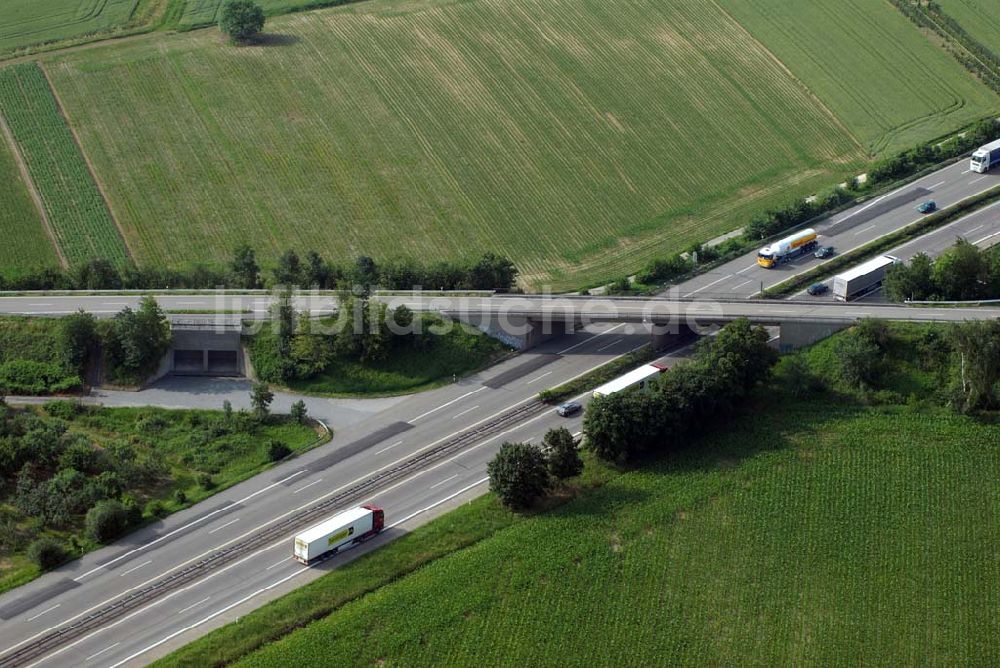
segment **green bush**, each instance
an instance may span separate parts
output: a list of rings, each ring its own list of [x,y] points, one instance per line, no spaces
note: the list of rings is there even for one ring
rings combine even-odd
[[[70,556],[68,551],[62,543],[52,538],[46,537],[35,540],[28,548],[27,555],[29,559],[43,570],[50,570],[64,563]]]
[[[97,503],[87,513],[85,521],[85,532],[88,538],[99,543],[106,543],[120,536],[129,528],[129,514],[125,507],[119,502],[114,500],[105,500]]]
[[[5,362],[0,365],[0,390],[7,394],[24,395],[40,395],[72,391],[77,390],[82,386],[82,380],[76,374],[67,374],[61,364],[22,359]]]
[[[276,462],[281,460],[291,454],[291,449],[283,442],[276,440],[272,440],[268,446],[268,457],[269,461]]]

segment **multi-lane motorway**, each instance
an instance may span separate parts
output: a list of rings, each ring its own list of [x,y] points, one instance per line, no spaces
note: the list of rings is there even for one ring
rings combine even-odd
[[[842,212],[816,225],[821,244],[833,246],[841,253],[854,249],[919,220],[922,216],[916,210],[916,206],[926,200],[934,200],[940,210],[1000,184],[1000,170],[982,175],[969,171],[969,160],[962,160],[903,187]],[[679,285],[669,291],[670,295],[687,298],[748,298],[793,276],[822,263],[809,255],[773,269],[766,269],[756,265],[756,253],[750,253]],[[982,237],[1000,230],[1000,226],[994,217],[989,231],[983,230]]]
[[[291,533],[260,545],[208,572],[86,630],[52,651],[24,661],[25,665],[107,666],[140,665],[386,541],[485,488],[485,464],[504,440],[539,440],[547,428],[563,424],[578,432],[581,418],[561,419],[550,409],[528,408],[523,418],[492,429],[497,417],[531,405],[538,391],[561,383],[647,342],[649,334],[633,324],[593,324],[581,333],[559,337],[458,384],[404,399],[347,425],[332,424],[337,431],[334,442],[282,465],[0,597],[0,650],[24,650],[55,629],[75,624],[130,593],[142,591],[233,545],[239,545],[283,519],[343,494],[345,490],[380,473],[405,469],[372,492],[351,500],[349,505],[370,501],[385,507],[390,530],[369,544],[311,569],[291,561]],[[916,220],[915,204],[932,197],[943,207],[1000,183],[1000,175],[970,175],[964,162],[932,174],[911,185],[842,213],[819,226],[823,242],[844,252]],[[678,286],[674,295],[689,299],[736,298],[740,301],[819,262],[810,257],[776,270],[760,269],[751,254]],[[30,296],[0,297],[0,312],[60,315],[82,308],[107,316],[137,302],[137,296]],[[945,248],[958,233],[985,247],[1000,233],[996,207],[971,215],[896,251],[902,255]],[[267,295],[235,296],[164,295],[157,298],[166,309],[240,309],[265,313],[272,300]],[[858,306],[808,305],[790,308],[780,304],[762,305],[775,313],[755,316],[762,321],[780,321],[783,316],[823,318],[862,317]],[[406,471],[407,461],[437,451],[463,434],[476,434],[423,466]],[[644,321],[643,303],[617,301],[627,320]],[[299,302],[317,311],[333,309],[331,298],[316,296]],[[469,299],[480,311],[490,311],[500,301]],[[942,309],[942,318],[961,319],[967,314],[957,309]],[[524,309],[545,310],[542,300],[528,299]]]
[[[565,381],[647,342],[646,333],[629,333],[630,325],[603,325],[583,333],[567,335],[462,382],[428,393],[411,397],[338,433],[334,443],[295,459],[140,532],[0,597],[0,648],[24,648],[56,627],[78,621],[116,599],[142,588],[262,529],[283,517],[312,506],[380,470],[387,470],[461,433],[484,426],[508,410],[531,403],[539,390]],[[291,560],[290,534],[151,602],[77,638],[40,660],[50,666],[81,666],[140,665],[239,613],[325,572],[350,556],[338,557],[316,568],[305,568]],[[578,432],[580,418],[562,419],[548,408],[530,414],[524,423],[486,436],[352,504],[370,501],[385,507],[390,531],[370,545],[376,546],[458,500],[483,492],[485,464],[504,440],[539,440],[547,428],[563,424]]]

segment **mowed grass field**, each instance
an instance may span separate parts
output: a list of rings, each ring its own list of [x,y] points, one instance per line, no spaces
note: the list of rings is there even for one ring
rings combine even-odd
[[[139,262],[222,261],[237,242],[248,241],[270,258],[285,248],[314,248],[343,261],[363,253],[378,257],[454,258],[491,250],[510,255],[533,286],[550,281],[563,288],[636,268],[644,259],[739,226],[748,211],[810,190],[863,159],[863,150],[743,29],[706,0],[669,4],[646,0],[612,8],[571,0],[478,0],[474,2],[372,2],[274,19],[267,31],[284,37],[279,46],[228,48],[213,30],[70,54],[46,65]]]
[[[0,54],[31,45],[74,38],[109,29],[126,23],[133,13],[139,0],[4,0],[0,9]]]
[[[343,665],[432,666],[528,665],[533,666],[767,665],[995,665],[1000,659],[996,638],[1000,630],[1000,559],[997,555],[1000,457],[996,427],[942,412],[794,402],[784,406],[760,406],[725,434],[712,437],[695,453],[641,471],[627,473],[551,512],[523,521],[383,587],[242,660],[240,667],[326,666],[334,655]]]
[[[967,32],[995,53],[1000,55],[1000,4],[992,0],[938,0],[945,13],[958,21]]]
[[[10,144],[0,132],[0,230],[4,235],[4,243],[0,244],[0,277],[14,278],[24,271],[39,268],[58,266],[59,262],[52,245],[44,230],[39,213],[23,179]]]
[[[719,0],[720,5],[769,49],[800,80],[843,122],[845,127],[874,154],[899,151],[954,130],[1000,108],[1000,100],[966,72],[952,56],[922,35],[904,16],[889,3],[866,0],[844,0],[833,3],[823,0]]]
[[[50,225],[63,255],[70,264],[79,264],[95,258],[104,258],[119,266],[125,263],[128,253],[109,211],[69,128],[43,72],[36,62],[27,62],[0,69],[0,111],[23,158],[30,177],[44,205]]]

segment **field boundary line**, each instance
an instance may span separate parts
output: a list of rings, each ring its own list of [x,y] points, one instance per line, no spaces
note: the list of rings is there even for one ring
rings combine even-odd
[[[71,123],[64,104],[44,64],[39,60],[37,64],[51,91],[58,111],[69,132],[99,194],[123,246],[127,257],[134,261],[135,255],[129,245],[123,230],[110,205],[109,199],[93,165],[85,151],[78,135]]]
[[[797,77],[787,65],[746,27],[741,23],[723,7],[719,4],[718,0],[709,0],[712,4],[751,40],[793,81],[811,98],[815,101],[824,114],[828,115],[835,125],[843,131],[863,154],[867,153],[866,147],[843,122],[804,81]]]
[[[11,148],[12,154],[31,197],[39,213],[43,228],[53,247],[62,268],[67,269],[69,265],[49,220],[42,198],[28,170],[27,165],[16,141],[3,115],[0,113],[0,131],[4,136],[7,143]]]

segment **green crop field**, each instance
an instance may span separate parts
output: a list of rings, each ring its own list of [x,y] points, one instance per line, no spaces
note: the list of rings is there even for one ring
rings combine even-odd
[[[279,47],[226,48],[212,30],[69,54],[48,67],[139,262],[221,261],[236,242],[247,239],[271,259],[284,247],[315,248],[340,260],[360,254],[455,258],[491,249],[513,256],[530,284],[552,280],[563,287],[638,266],[645,258],[738,226],[747,211],[812,189],[862,161],[863,151],[744,31],[705,0],[674,5],[645,0],[612,10],[572,0],[515,2],[365,2],[274,19],[267,32],[286,36]]]
[[[4,0],[0,18],[0,53],[11,51],[30,45],[74,38],[97,32],[104,31],[126,23],[133,13],[139,0]]]
[[[186,0],[179,22],[179,27],[188,28],[215,23],[218,19],[218,12],[223,4],[223,0]],[[314,7],[344,4],[355,0],[258,0],[257,4],[263,8],[267,14],[275,14]]]
[[[759,406],[725,433],[708,438],[699,451],[644,470],[625,474],[553,511],[518,523],[343,606],[331,615],[248,656],[239,666],[325,666],[334,655],[346,666],[515,665],[995,665],[1000,659],[995,639],[1000,631],[1000,560],[998,556],[1000,448],[995,426],[931,409],[921,412],[903,407],[876,409],[826,403],[793,402],[783,406]]]
[[[95,257],[106,258],[119,265],[127,259],[127,251],[81,153],[58,107],[52,92],[40,67],[35,62],[0,68],[0,111],[9,126],[27,165],[29,174],[39,193],[62,253],[71,264],[86,261]],[[44,252],[38,249],[34,255]]]
[[[58,259],[43,228],[41,218],[22,178],[13,153],[7,141],[0,134],[0,230],[4,235],[4,243],[0,244],[0,278],[13,278],[24,270],[58,266]]]
[[[1000,107],[1000,100],[968,74],[953,57],[923,36],[904,16],[887,2],[849,0],[833,3],[822,0],[719,0],[722,6],[783,62],[844,124],[849,131],[874,153],[894,152],[949,132]]]
[[[645,0],[611,8],[573,0],[377,1],[271,19],[265,45],[239,48],[224,45],[214,30],[153,38],[52,57],[46,66],[139,263],[222,263],[235,243],[248,240],[269,261],[285,248],[316,249],[339,261],[360,255],[450,259],[494,250],[515,259],[528,286],[576,287],[634,271],[645,261],[741,226],[752,213],[835,182],[862,169],[869,158],[940,134],[996,109],[998,99],[890,8],[853,1],[822,36],[810,32],[805,46],[784,34],[794,19],[824,21],[823,2],[810,0],[776,15],[753,11],[738,0],[725,1],[749,32],[711,0],[667,3]]]
[[[967,32],[994,52],[1000,56],[1000,4],[992,0],[938,0],[945,13],[958,21]]]

